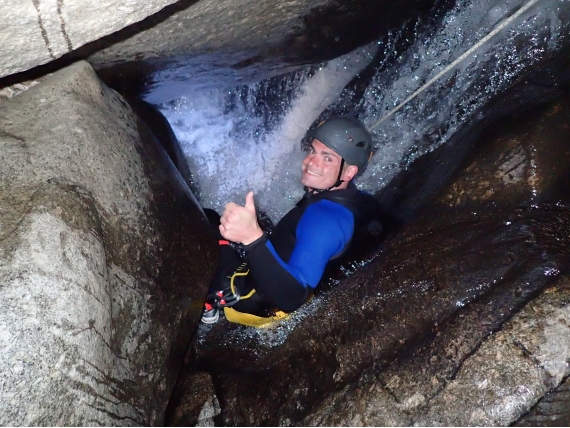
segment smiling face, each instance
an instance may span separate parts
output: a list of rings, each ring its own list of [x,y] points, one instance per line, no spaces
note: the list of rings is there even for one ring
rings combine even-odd
[[[313,139],[309,151],[303,161],[301,183],[310,189],[327,189],[333,186],[336,182],[338,177],[342,159],[341,156],[317,139]],[[344,182],[334,189],[346,188],[349,182],[358,171],[358,167],[346,164],[340,179]]]

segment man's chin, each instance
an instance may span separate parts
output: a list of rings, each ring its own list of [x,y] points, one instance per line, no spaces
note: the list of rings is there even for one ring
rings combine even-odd
[[[316,189],[315,184],[310,182],[312,181],[310,180],[301,180],[301,184],[306,187],[310,189]]]
[[[303,185],[310,191],[319,191],[327,189],[326,187],[319,186],[312,184],[314,185],[304,183],[302,182]]]

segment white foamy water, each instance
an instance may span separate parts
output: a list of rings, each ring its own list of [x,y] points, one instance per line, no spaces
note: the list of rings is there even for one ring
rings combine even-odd
[[[315,70],[309,68],[287,78],[287,97],[293,97],[283,101],[284,106],[276,125],[269,130],[265,127],[264,120],[255,111],[262,85],[251,85],[244,98],[242,88],[197,90],[186,94],[175,102],[162,106],[162,111],[170,122],[181,144],[200,189],[199,199],[204,207],[213,208],[219,211],[229,200],[243,204],[247,191],[254,190],[257,205],[267,212],[275,222],[302,196],[302,188],[299,183],[301,162],[304,155],[300,149],[300,142],[310,125],[317,119],[318,115],[332,103],[351,79],[370,62],[376,51],[376,43],[341,57]]]

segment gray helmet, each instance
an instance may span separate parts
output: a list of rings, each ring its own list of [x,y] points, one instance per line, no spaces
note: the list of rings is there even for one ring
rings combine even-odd
[[[334,118],[321,122],[313,132],[312,137],[317,139],[340,155],[344,159],[347,164],[359,166],[360,171],[366,165],[372,153],[372,140],[371,136],[364,126],[359,122],[353,119],[344,117]]]

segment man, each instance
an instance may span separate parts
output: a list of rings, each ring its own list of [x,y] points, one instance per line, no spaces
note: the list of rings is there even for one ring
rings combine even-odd
[[[228,203],[219,222],[220,242],[220,263],[212,284],[212,292],[207,299],[202,321],[210,324],[218,320],[219,311],[222,307],[228,320],[248,325],[260,325],[280,311],[287,313],[296,310],[308,299],[320,281],[327,266],[334,259],[345,253],[353,240],[356,229],[378,237],[381,227],[376,220],[379,209],[377,202],[371,195],[358,191],[352,182],[353,178],[364,169],[372,153],[372,138],[362,124],[350,118],[333,118],[320,124],[313,133],[309,150],[303,161],[301,182],[305,188],[305,197],[267,234],[258,224],[252,191],[247,194],[244,206]]]

